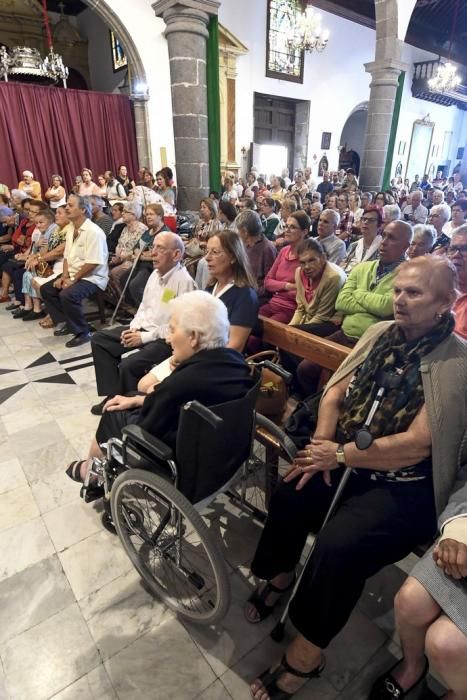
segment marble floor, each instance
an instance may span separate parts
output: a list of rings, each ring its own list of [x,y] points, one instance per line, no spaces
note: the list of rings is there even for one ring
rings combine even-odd
[[[140,579],[116,538],[102,528],[99,506],[82,503],[77,486],[63,474],[64,466],[73,459],[84,456],[98,421],[88,410],[97,399],[89,344],[67,351],[63,338],[54,338],[51,331],[11,318],[11,314],[0,308],[0,700],[168,700],[212,700],[249,698],[247,682],[281,654],[282,647],[269,638],[274,619],[253,627],[244,621],[242,607],[253,586],[248,568],[261,525],[222,495],[207,511],[207,522],[218,538],[228,565],[233,597],[229,613],[217,628],[201,628],[183,623],[141,586]],[[411,564],[410,560],[389,568],[370,581],[347,626],[327,651],[328,663],[323,675],[296,695],[297,700],[365,700],[373,678],[392,663],[399,652],[394,632],[392,598]],[[432,679],[429,683],[439,697],[442,688]],[[437,697],[427,690],[426,697]]]

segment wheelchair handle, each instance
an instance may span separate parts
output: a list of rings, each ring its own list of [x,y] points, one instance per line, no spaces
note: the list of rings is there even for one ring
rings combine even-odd
[[[269,360],[265,360],[257,364],[272,371],[279,376],[289,385],[292,381],[292,374],[279,365],[274,363]]]
[[[184,410],[192,410],[209,423],[212,427],[216,429],[223,423],[223,419],[218,416],[208,408],[199,402],[195,400],[188,402],[183,406]]]

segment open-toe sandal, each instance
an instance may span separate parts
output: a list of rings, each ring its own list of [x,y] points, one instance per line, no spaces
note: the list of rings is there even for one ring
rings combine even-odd
[[[284,673],[288,673],[299,678],[309,681],[314,678],[318,678],[324,669],[325,665],[324,656],[319,665],[309,672],[302,672],[291,666],[288,662],[285,653],[278,667],[273,671],[267,670],[258,677],[267,692],[270,700],[287,700],[293,696],[297,692],[303,688],[303,685],[292,694],[278,687],[277,682]]]
[[[83,479],[81,477],[81,472],[80,474],[82,464],[87,460],[81,460],[79,461],[74,461],[70,463],[66,470],[67,476],[76,482],[83,483]]]
[[[255,624],[261,622],[271,615],[273,611],[280,602],[283,594],[292,589],[295,583],[295,575],[289,585],[285,588],[281,589],[275,586],[270,582],[266,583],[261,590],[257,588],[248,599],[248,603],[254,606],[258,613],[258,619],[254,620],[249,617],[245,610],[245,616],[248,622]],[[273,605],[266,605],[266,600],[271,593],[277,594],[280,596]]]

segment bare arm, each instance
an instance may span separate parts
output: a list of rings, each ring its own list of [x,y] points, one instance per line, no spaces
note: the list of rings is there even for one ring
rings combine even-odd
[[[243,352],[245,345],[250,334],[252,329],[247,327],[239,326],[231,326],[229,339],[227,347],[238,351],[239,352]]]

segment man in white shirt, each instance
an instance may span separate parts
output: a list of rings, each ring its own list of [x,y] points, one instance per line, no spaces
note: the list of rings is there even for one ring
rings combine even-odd
[[[91,412],[96,415],[100,415],[107,398],[117,394],[126,395],[130,392],[136,391],[138,382],[153,366],[163,361],[171,355],[171,347],[165,342],[169,317],[169,300],[196,288],[194,281],[185,268],[181,264],[184,252],[184,244],[179,236],[170,232],[162,232],[157,235],[152,251],[154,271],[149,278],[145,288],[142,301],[130,325],[99,332],[93,335],[91,347],[93,355],[98,395],[107,397],[102,402],[92,407]],[[133,349],[139,350],[122,360],[123,355]]]
[[[418,189],[411,192],[411,203],[404,208],[402,213],[405,221],[413,225],[418,223],[425,224],[428,216],[428,209],[421,204],[423,196],[423,192]]]
[[[108,252],[106,238],[101,228],[90,220],[91,207],[87,199],[76,195],[70,195],[66,207],[66,213],[72,225],[66,239],[63,269],[62,275],[41,287],[41,294],[49,314],[57,327],[54,332],[55,337],[73,333],[74,337],[66,343],[66,347],[76,347],[90,340],[89,327],[82,310],[82,301],[96,293],[99,289],[105,290],[108,280]]]

